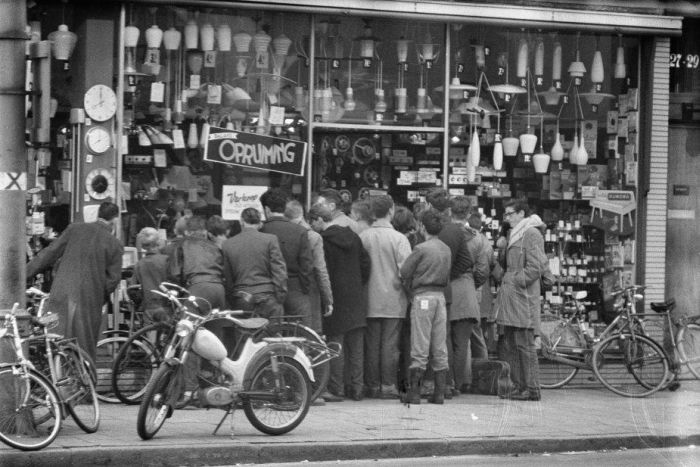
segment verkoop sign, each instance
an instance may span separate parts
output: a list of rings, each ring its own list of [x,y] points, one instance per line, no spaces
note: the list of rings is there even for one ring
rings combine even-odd
[[[217,127],[210,127],[204,156],[205,160],[266,171],[270,171],[302,176],[304,171],[307,143],[300,141],[245,132],[240,132]]]

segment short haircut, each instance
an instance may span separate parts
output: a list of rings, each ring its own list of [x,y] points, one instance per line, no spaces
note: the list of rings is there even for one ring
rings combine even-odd
[[[379,219],[383,218],[387,216],[394,205],[393,200],[390,195],[381,195],[377,196],[370,197],[370,207],[373,215],[375,219]]]
[[[450,200],[448,192],[442,188],[432,188],[426,196],[426,201],[435,209],[440,212],[445,212],[450,206]]]
[[[443,217],[439,211],[435,209],[430,209],[423,212],[421,217],[421,221],[427,233],[431,235],[438,235],[443,228],[442,217]]]
[[[351,208],[351,212],[355,212],[358,220],[362,220],[371,223],[373,219],[369,202],[365,200],[357,200],[352,203]]]
[[[513,198],[508,201],[504,204],[504,208],[509,207],[513,208],[515,212],[523,211],[525,216],[529,215],[529,206],[526,200],[517,198]]]
[[[206,224],[207,231],[211,234],[215,236],[226,235],[230,229],[228,222],[224,220],[221,216],[217,215],[212,215],[207,219]]]
[[[332,218],[332,214],[329,209],[325,206],[319,205],[315,205],[310,208],[308,215],[310,221],[314,221],[320,218],[325,222],[330,222]]]
[[[340,191],[331,188],[325,189],[320,191],[319,196],[324,198],[326,202],[330,202],[334,203],[337,209],[341,209],[343,202],[343,200],[339,192]]]
[[[414,217],[418,220],[420,219],[422,214],[427,208],[427,204],[424,202],[419,201],[414,203],[412,211],[414,215]]]
[[[394,215],[391,222],[395,229],[399,232],[404,234],[416,229],[417,225],[416,220],[412,212],[407,208],[403,206],[397,206],[395,210]]]
[[[119,215],[119,207],[115,204],[111,202],[105,201],[100,204],[98,210],[98,217],[103,220],[110,221]]]
[[[207,231],[206,225],[206,221],[204,217],[200,216],[192,216],[187,219],[186,226],[186,231],[193,232]]]
[[[260,197],[260,201],[263,206],[269,208],[271,212],[278,213],[284,213],[286,206],[286,204],[289,198],[286,192],[279,188],[270,188]]]
[[[187,228],[187,223],[188,217],[180,217],[175,223],[173,228],[175,235],[184,235],[185,231]]]
[[[469,199],[465,196],[456,196],[450,201],[451,213],[452,217],[456,219],[466,221],[468,217],[471,207],[471,203]]]
[[[146,227],[141,229],[137,235],[136,242],[137,247],[144,249],[148,252],[152,252],[158,250],[162,244],[162,240],[159,234],[158,230],[152,227]]]
[[[291,219],[296,219],[304,216],[304,209],[301,203],[297,200],[291,200],[286,203],[284,214],[286,218]]]
[[[473,229],[480,230],[482,226],[482,222],[481,217],[478,213],[474,213],[469,216],[468,221],[469,224]]]
[[[243,223],[250,225],[257,225],[261,223],[261,215],[258,209],[250,207],[245,209],[241,212],[240,219]]]

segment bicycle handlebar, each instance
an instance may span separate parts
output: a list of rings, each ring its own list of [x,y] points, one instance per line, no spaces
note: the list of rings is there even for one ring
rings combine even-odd
[[[159,286],[160,290],[164,291],[162,292],[167,292],[171,291],[176,290],[181,293],[185,294],[189,296],[190,292],[185,288],[177,284],[172,283],[168,282],[162,282]]]

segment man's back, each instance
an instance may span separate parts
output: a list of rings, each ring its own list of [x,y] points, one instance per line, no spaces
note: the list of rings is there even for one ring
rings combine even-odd
[[[276,236],[251,229],[244,229],[241,233],[226,240],[221,247],[224,257],[224,272],[227,290],[231,292],[242,290],[252,293],[261,292],[276,292],[276,287],[283,286],[286,290],[286,265]]]
[[[298,225],[292,223],[283,217],[273,217],[266,222],[260,230],[262,232],[272,234],[276,236],[279,242],[279,246],[285,259],[287,270],[287,274],[289,278],[299,279],[302,290],[308,291],[313,272],[313,260],[309,245],[306,229]]]

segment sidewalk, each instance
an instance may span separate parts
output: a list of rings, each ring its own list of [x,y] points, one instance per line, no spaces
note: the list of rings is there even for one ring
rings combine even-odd
[[[648,398],[636,399],[620,397],[603,388],[569,388],[543,391],[542,402],[505,401],[494,396],[464,395],[447,401],[441,406],[429,404],[406,406],[397,401],[365,400],[360,402],[346,401],[311,408],[303,423],[289,434],[277,437],[260,434],[250,424],[241,410],[235,413],[235,436],[230,438],[230,424],[226,422],[216,437],[211,435],[223,412],[217,410],[187,409],[175,412],[154,439],[142,442],[136,432],[137,406],[101,404],[102,418],[100,429],[96,434],[84,434],[71,419],[66,422],[57,440],[41,452],[25,453],[0,445],[0,466],[50,466],[87,465],[129,466],[152,465],[210,465],[318,460],[387,458],[479,454],[493,454],[661,447],[700,444],[700,380],[685,381],[677,392],[664,391]]]

